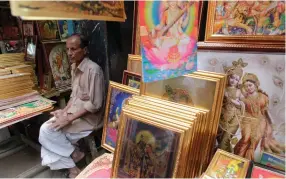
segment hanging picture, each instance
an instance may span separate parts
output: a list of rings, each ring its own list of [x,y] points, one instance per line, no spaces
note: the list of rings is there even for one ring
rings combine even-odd
[[[271,170],[271,168],[266,167],[259,165],[254,164],[251,171],[251,176],[250,174],[249,178],[261,178],[265,179],[270,178],[268,179],[273,178],[279,179],[278,178],[284,179],[286,175],[281,172],[275,171],[276,170]]]
[[[52,19],[83,19],[91,20],[114,21],[119,21],[123,22],[126,18],[124,6],[124,1],[51,1],[47,2],[41,1],[10,1],[11,11],[14,16],[22,16],[22,18],[36,18],[40,19],[44,17]]]
[[[122,108],[126,100],[133,95],[139,95],[139,90],[134,89],[130,87],[110,81],[108,93],[107,98],[106,108],[105,112],[104,125],[102,141],[102,146],[106,149],[114,153],[114,149],[115,149],[118,132],[119,117],[121,113]]]
[[[143,74],[142,78],[144,82],[149,82],[167,79],[176,77],[193,72],[197,70],[197,58],[196,54],[197,50],[198,24],[198,15],[199,5],[198,1],[139,1],[139,12],[140,34],[141,40],[142,70]]]
[[[3,40],[18,40],[20,39],[20,35],[19,28],[16,26],[3,26],[3,34],[2,36]]]
[[[123,75],[122,84],[138,89],[140,89],[141,77],[141,75],[127,71],[126,69],[123,73]]]
[[[64,43],[45,43],[44,46],[45,54],[51,69],[52,74],[55,84],[56,88],[60,88],[65,87],[71,85],[71,81],[70,66],[67,55],[66,51],[66,47]]]
[[[44,21],[37,21],[38,32],[39,32],[41,40],[59,40],[59,34],[57,22],[56,20],[46,20]]]
[[[224,100],[220,119],[219,130],[217,140],[219,148],[256,162],[261,162],[261,157],[264,152],[270,153],[277,158],[282,158],[285,165],[285,58],[285,54],[267,53],[239,53],[211,51],[207,52],[202,51],[198,53],[198,66],[199,70],[209,71],[227,74],[227,84],[225,89]]]
[[[285,46],[285,1],[209,1],[208,8],[206,30],[205,42],[217,42],[234,43],[239,44],[243,43],[264,44],[264,47],[278,45]]]
[[[34,25],[33,21],[30,21],[26,22],[28,21],[23,21],[23,35],[26,36],[34,36]]]
[[[218,150],[215,154],[205,173],[205,175],[206,175],[212,178],[245,178],[247,173],[248,169],[250,163],[249,160],[243,158],[227,152],[220,150]]]
[[[62,41],[66,40],[68,37],[75,33],[75,32],[74,28],[75,30],[74,24],[72,20],[59,20],[58,23],[60,33],[60,37]]]

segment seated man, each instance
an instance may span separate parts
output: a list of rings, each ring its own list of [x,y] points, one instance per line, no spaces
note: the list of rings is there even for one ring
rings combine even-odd
[[[71,98],[66,107],[62,110],[58,110],[52,113],[55,116],[42,125],[40,129],[39,140],[42,146],[41,151],[42,165],[49,166],[51,170],[69,169],[69,177],[72,178],[76,177],[79,173],[80,169],[76,167],[76,163],[84,157],[84,153],[80,152],[74,145],[78,140],[89,135],[94,130],[101,128],[103,124],[103,121],[101,117],[104,88],[104,84],[103,73],[100,67],[95,63],[90,60],[87,56],[87,48],[88,42],[81,36],[76,34],[68,38],[66,42],[66,46],[68,57],[72,65],[71,74],[72,72],[72,89]]]

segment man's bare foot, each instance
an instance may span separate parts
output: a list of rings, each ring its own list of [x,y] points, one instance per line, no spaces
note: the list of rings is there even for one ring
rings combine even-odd
[[[71,156],[74,162],[76,163],[80,161],[80,160],[84,158],[85,154],[77,149],[75,149]]]
[[[75,166],[75,167],[69,169],[69,178],[73,178],[77,177],[77,174],[78,176],[80,172],[81,172],[79,168]]]

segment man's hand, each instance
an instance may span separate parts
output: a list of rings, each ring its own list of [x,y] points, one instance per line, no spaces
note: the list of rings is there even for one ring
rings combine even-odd
[[[65,110],[60,109],[58,110],[57,110],[53,112],[49,113],[55,116],[55,118],[59,119],[62,115],[63,117],[64,111]]]
[[[65,115],[60,115],[59,118],[55,118],[57,119],[50,122],[52,124],[49,126],[57,131],[61,129],[66,126],[72,122],[69,118],[70,117],[66,115],[64,116]]]

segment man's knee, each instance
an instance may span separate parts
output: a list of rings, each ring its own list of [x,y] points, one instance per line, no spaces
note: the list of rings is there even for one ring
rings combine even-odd
[[[40,142],[41,138],[45,138],[53,133],[54,131],[55,130],[51,129],[50,124],[51,126],[50,120],[54,120],[53,119],[52,117],[49,121],[47,121],[41,125],[43,126],[40,127],[39,136],[39,140]]]

